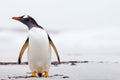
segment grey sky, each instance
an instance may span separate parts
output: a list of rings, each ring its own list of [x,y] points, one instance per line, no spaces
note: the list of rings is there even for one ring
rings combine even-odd
[[[1,0],[0,3],[0,27],[10,27],[23,26],[23,24],[13,21],[11,19],[12,16],[18,16],[26,14],[30,15],[35,18],[40,25],[45,26],[45,28],[52,29],[64,29],[62,28],[68,29],[66,28],[75,29],[89,28],[106,27],[119,27],[120,25],[120,1],[118,0]]]

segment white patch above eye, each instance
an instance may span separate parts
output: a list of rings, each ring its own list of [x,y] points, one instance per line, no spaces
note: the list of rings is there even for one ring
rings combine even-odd
[[[23,18],[28,18],[28,15],[24,15]]]

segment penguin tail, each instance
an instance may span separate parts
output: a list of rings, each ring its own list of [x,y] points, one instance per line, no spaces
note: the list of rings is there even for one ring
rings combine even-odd
[[[42,73],[37,73],[39,77],[42,77]]]

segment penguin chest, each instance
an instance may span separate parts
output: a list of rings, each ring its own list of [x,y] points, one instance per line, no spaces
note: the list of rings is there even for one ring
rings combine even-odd
[[[51,51],[49,42],[47,33],[43,30],[39,28],[32,28],[29,32],[29,37],[28,52],[28,62],[31,70],[34,71],[39,72],[48,71],[49,67],[50,67],[51,59]]]

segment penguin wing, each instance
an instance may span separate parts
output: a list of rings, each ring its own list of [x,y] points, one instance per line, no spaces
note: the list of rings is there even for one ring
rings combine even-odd
[[[50,44],[55,52],[59,63],[60,65],[60,59],[57,49],[54,44],[52,40],[48,34],[48,37]]]
[[[28,37],[24,44],[22,48],[21,49],[18,59],[18,63],[19,65],[21,63],[21,59],[25,50],[28,46],[29,39]]]

